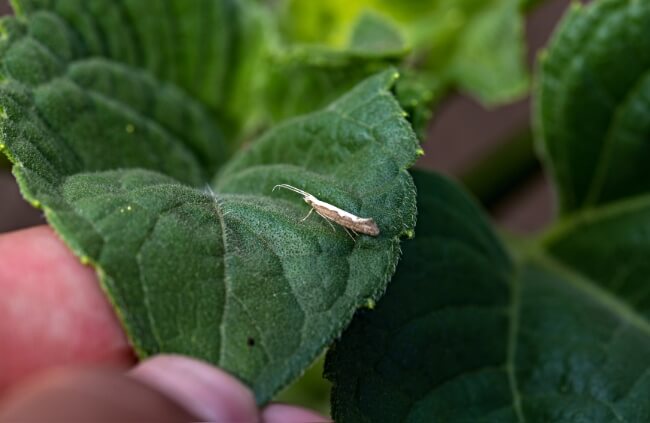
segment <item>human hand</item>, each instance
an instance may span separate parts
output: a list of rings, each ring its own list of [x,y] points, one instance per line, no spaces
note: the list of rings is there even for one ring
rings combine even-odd
[[[0,405],[0,421],[134,421],[189,421],[193,420],[227,422],[319,422],[327,419],[309,410],[281,404],[272,404],[261,410],[257,408],[251,391],[232,376],[203,362],[179,356],[164,355],[147,360],[127,371],[135,361],[125,336],[111,308],[100,289],[93,270],[80,264],[78,260],[48,227],[42,226],[0,236]]]

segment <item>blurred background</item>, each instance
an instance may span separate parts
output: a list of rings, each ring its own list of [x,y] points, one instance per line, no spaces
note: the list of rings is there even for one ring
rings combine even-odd
[[[554,208],[552,192],[540,165],[535,158],[530,130],[530,100],[526,98],[509,105],[488,110],[467,96],[456,94],[445,100],[436,110],[428,128],[423,147],[426,153],[417,164],[418,167],[439,171],[459,179],[478,195],[497,223],[507,231],[516,234],[532,233],[544,227],[553,218]],[[41,212],[35,209],[22,199],[6,158],[0,158],[0,233],[45,223]],[[537,54],[546,43],[551,32],[571,0],[549,0],[541,2],[528,16],[525,29],[528,46],[527,56],[529,68],[533,71]],[[0,13],[4,15],[12,12],[7,0],[0,0]],[[506,163],[500,163],[495,157],[511,157]]]

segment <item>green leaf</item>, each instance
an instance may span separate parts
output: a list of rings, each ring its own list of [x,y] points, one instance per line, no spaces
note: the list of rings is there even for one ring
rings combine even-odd
[[[449,33],[440,34],[440,44],[448,40],[449,45],[439,50],[434,43],[427,66],[436,72],[442,73],[460,89],[473,95],[488,106],[507,103],[522,97],[527,92],[529,83],[525,62],[525,49],[523,25],[523,17],[517,0],[506,0],[487,2],[478,2],[474,0],[466,0],[460,8],[457,1],[448,1],[446,13],[456,16],[450,20],[454,23],[448,24],[449,15],[422,24],[426,30],[431,27],[450,25]],[[441,58],[446,52],[452,53],[447,63]]]
[[[650,189],[650,172],[645,159],[650,153],[650,145],[647,141],[650,130],[650,41],[646,31],[650,24],[650,3],[641,1],[615,0],[602,0],[587,6],[574,5],[551,42],[549,50],[542,58],[541,75],[536,106],[540,147],[555,179],[562,214],[644,193]]]
[[[266,86],[266,107],[274,120],[282,120],[297,114],[305,113],[318,109],[360,81],[372,74],[393,64],[397,64],[408,52],[399,32],[383,18],[372,13],[364,13],[354,28],[347,47],[343,50],[317,45],[297,45],[286,51],[277,51]],[[395,89],[397,99],[408,114],[408,118],[418,134],[423,137],[430,117],[433,104],[440,99],[445,91],[444,83],[433,75],[404,69]]]
[[[273,120],[280,121],[298,115],[311,112],[325,106],[364,79],[396,63],[399,56],[395,56],[393,52],[374,54],[362,51],[339,51],[320,46],[304,46],[294,46],[289,50],[276,53],[272,60],[265,89],[265,107]]]
[[[129,67],[148,70],[157,80],[170,83],[181,89],[204,105],[216,119],[223,131],[235,136],[247,117],[241,114],[253,104],[257,82],[255,76],[264,47],[262,41],[264,34],[264,25],[262,13],[252,0],[226,0],[222,1],[202,0],[168,0],[151,2],[135,0],[113,2],[102,0],[12,0],[18,16],[29,18],[31,36],[45,48],[65,62],[74,62],[83,58],[103,58]]]
[[[648,40],[643,31],[650,25],[650,6],[640,1],[604,0],[588,6],[575,6],[562,24],[542,65],[542,79],[537,100],[537,117],[547,161],[556,175],[564,216],[548,233],[534,243],[512,245],[518,260],[503,259],[505,252],[473,205],[450,184],[438,177],[420,175],[415,179],[420,193],[418,238],[405,246],[405,258],[386,294],[374,312],[362,311],[328,356],[326,371],[333,382],[333,413],[337,421],[426,421],[571,422],[650,421],[650,299],[647,230],[650,214],[648,176],[644,161],[649,124]]]
[[[265,105],[273,120],[277,121],[319,109],[335,99],[365,78],[399,62],[408,51],[397,29],[381,17],[367,12],[361,17],[352,34],[346,48],[338,49],[323,45],[299,44],[278,47],[272,56],[270,71],[265,84]]]
[[[554,175],[563,215],[561,220],[542,240],[543,246],[566,265],[576,269],[603,289],[614,294],[627,306],[646,318],[650,315],[650,294],[646,280],[648,270],[644,231],[650,210],[650,178],[644,158],[649,153],[647,140],[650,133],[650,43],[646,34],[650,19],[650,5],[644,2],[612,0],[605,0],[586,7],[575,5],[567,15],[542,63],[542,76],[537,104],[538,134],[545,158]]]
[[[395,90],[396,97],[402,108],[406,111],[408,119],[420,139],[425,140],[427,136],[428,125],[433,115],[433,107],[443,98],[447,91],[446,83],[432,74],[404,69],[401,73],[402,76],[397,83]]]
[[[337,422],[421,421],[470,422],[576,422],[647,421],[650,417],[650,323],[647,309],[633,308],[626,302],[627,296],[603,288],[583,270],[598,268],[593,262],[571,267],[560,263],[544,250],[533,250],[523,253],[517,262],[511,261],[478,209],[457,187],[441,177],[416,173],[419,213],[418,238],[405,244],[405,257],[386,293],[374,311],[362,310],[326,358],[326,375],[333,383],[333,415]],[[644,247],[636,244],[638,255]]]
[[[165,351],[200,357],[233,373],[251,386],[260,404],[267,401],[282,387],[299,375],[348,324],[355,310],[381,294],[397,263],[400,237],[412,234],[415,218],[414,185],[406,169],[414,162],[418,143],[391,91],[397,74],[393,69],[369,78],[323,110],[289,121],[265,134],[226,163],[230,151],[215,111],[226,97],[210,97],[198,88],[203,83],[209,94],[228,84],[212,81],[189,85],[193,53],[179,48],[180,39],[166,33],[169,8],[185,6],[201,19],[240,3],[217,2],[198,15],[200,3],[172,2],[140,2],[76,1],[54,1],[53,11],[36,9],[50,2],[21,2],[22,14],[3,20],[2,60],[0,64],[1,148],[12,161],[23,196],[44,210],[48,221],[83,262],[93,264],[140,358]],[[381,230],[379,237],[359,236],[354,242],[339,228],[334,231],[320,218],[299,222],[310,208],[292,192],[271,192],[274,185],[288,182],[355,214],[374,218]],[[226,70],[220,51],[231,44],[222,33],[192,48],[215,48],[199,55],[216,78]],[[140,44],[119,40],[140,31]],[[176,21],[190,31],[195,22],[181,17]],[[131,7],[148,7],[131,16]],[[128,54],[127,44],[139,50]],[[206,191],[209,182],[216,193]],[[208,21],[198,28],[213,27]]]
[[[352,31],[348,45],[348,49],[375,53],[380,52],[389,54],[392,52],[398,55],[403,54],[407,49],[406,43],[398,29],[393,26],[392,23],[381,16],[370,12],[365,12],[359,18]]]
[[[646,319],[650,319],[650,286],[647,281],[650,265],[648,259],[650,251],[645,228],[650,224],[650,195],[644,195],[583,212],[563,221],[542,238],[545,248],[567,265],[578,270],[602,288],[615,295],[630,308],[634,310]]]
[[[507,102],[525,93],[528,84],[524,61],[523,25],[520,0],[494,0],[490,1],[464,0],[393,1],[387,0],[336,0],[324,2],[288,0],[287,15],[283,28],[289,40],[297,42],[318,43],[341,49],[348,46],[348,40],[356,34],[362,20],[371,12],[396,26],[408,45],[413,49],[412,55],[406,60],[405,65],[434,76],[436,80],[440,80],[476,95],[480,100],[488,104]]]

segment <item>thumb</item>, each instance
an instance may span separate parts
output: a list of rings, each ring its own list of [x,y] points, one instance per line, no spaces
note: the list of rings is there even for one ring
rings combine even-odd
[[[140,364],[127,374],[116,368],[61,368],[29,380],[13,390],[0,404],[0,422],[27,421],[90,421],[95,422],[140,421],[173,422],[196,421],[256,423],[260,418],[252,393],[232,376],[203,362],[180,356],[158,356]]]
[[[101,368],[75,368],[53,370],[25,382],[10,391],[0,404],[0,422],[85,422],[149,421],[164,422],[175,422],[194,421],[199,420],[182,407],[169,399],[163,394],[138,381],[134,378],[127,377],[117,369]]]

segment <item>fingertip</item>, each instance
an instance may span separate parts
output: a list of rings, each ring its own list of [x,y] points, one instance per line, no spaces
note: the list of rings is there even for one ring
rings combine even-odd
[[[121,370],[104,366],[88,368],[81,367],[61,368],[44,372],[23,382],[10,390],[9,394],[0,399],[0,422],[121,422],[175,422],[196,421],[196,417],[161,393],[132,378],[125,377]]]
[[[313,411],[299,407],[289,405],[280,403],[273,403],[264,408],[262,412],[262,423],[315,423],[332,422],[332,420],[321,415]]]
[[[258,422],[258,411],[252,392],[238,380],[224,371],[214,367],[204,362],[186,357],[173,355],[159,355],[141,363],[130,372],[131,376],[161,392],[185,408],[191,413],[202,419],[209,421],[238,422]]]

